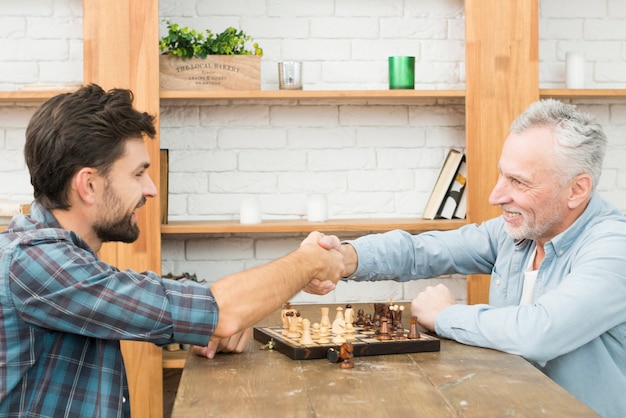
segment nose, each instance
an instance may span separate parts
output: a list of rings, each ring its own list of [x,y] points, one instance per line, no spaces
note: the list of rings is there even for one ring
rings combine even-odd
[[[502,175],[500,175],[495,185],[490,194],[489,199],[489,204],[496,206],[506,203],[508,198],[507,195],[507,190],[506,185],[504,179]]]
[[[155,184],[152,180],[150,176],[146,174],[145,177],[144,185],[143,190],[143,196],[153,198],[159,193]]]

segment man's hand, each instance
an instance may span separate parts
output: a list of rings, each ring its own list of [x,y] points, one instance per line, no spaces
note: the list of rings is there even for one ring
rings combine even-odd
[[[317,232],[312,232],[301,244],[301,246],[306,244],[315,243],[326,250],[333,251],[337,251],[341,256],[343,258],[342,246],[339,238],[333,235],[327,235]],[[313,278],[303,289],[304,291],[311,294],[324,295],[336,289],[336,282],[341,277],[338,277],[336,281],[332,278],[324,279]]]
[[[213,358],[217,352],[230,353],[228,352],[240,353],[244,351],[252,336],[252,328],[248,328],[240,333],[234,335],[228,338],[212,338],[207,346],[204,347],[200,346],[193,346],[193,352],[197,355],[211,359]]]
[[[317,260],[322,262],[321,268],[304,288],[305,291],[316,294],[325,294],[333,290],[336,284],[345,272],[344,258],[339,238],[333,235],[326,235],[320,232],[314,231],[309,234],[302,242],[300,247],[306,247],[320,253]]]
[[[312,279],[303,289],[303,291],[312,294],[320,295],[324,295],[336,289],[336,284],[330,280],[326,280]]]
[[[412,315],[417,317],[419,324],[429,330],[434,331],[436,318],[442,310],[456,303],[455,298],[447,287],[441,283],[435,286],[429,286],[423,291],[418,294],[411,304],[411,309]]]

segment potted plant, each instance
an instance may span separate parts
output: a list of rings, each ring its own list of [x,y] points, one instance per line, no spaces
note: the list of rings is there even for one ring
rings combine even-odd
[[[178,25],[169,21],[165,21],[169,33],[160,39],[159,48],[162,54],[160,58],[160,88],[166,90],[187,90],[192,89],[221,90],[237,90],[260,89],[260,61],[263,51],[253,39],[243,31],[230,27],[219,34],[215,34],[209,30],[199,31]]]

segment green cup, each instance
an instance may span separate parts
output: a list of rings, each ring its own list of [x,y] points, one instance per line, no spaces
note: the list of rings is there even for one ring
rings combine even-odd
[[[411,56],[392,56],[388,58],[389,72],[389,89],[414,89],[415,77],[414,78],[415,70],[415,57]]]

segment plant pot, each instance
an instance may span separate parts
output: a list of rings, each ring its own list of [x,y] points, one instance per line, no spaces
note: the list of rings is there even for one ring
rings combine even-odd
[[[205,58],[195,58],[185,59],[172,56],[160,55],[160,89],[165,90],[260,90],[260,55],[210,55]]]

